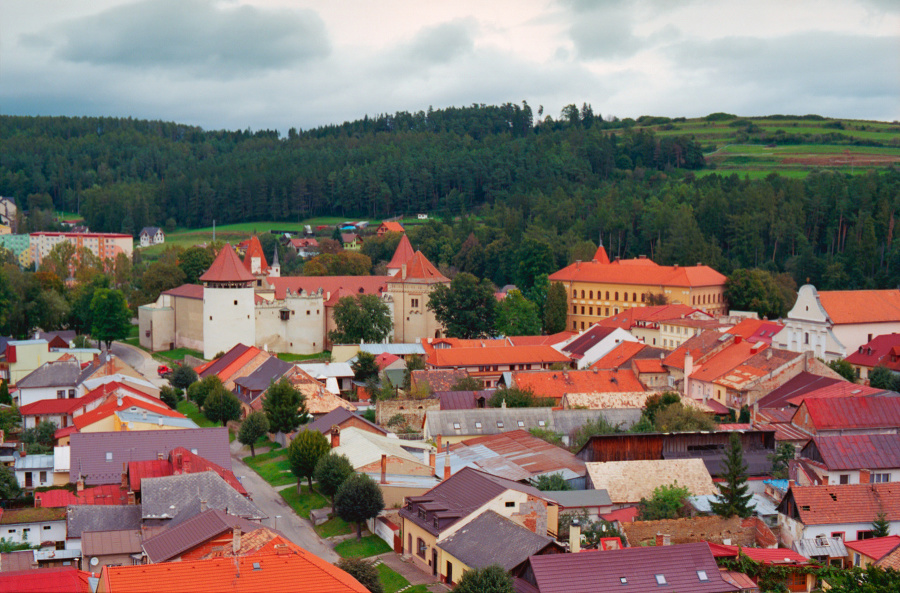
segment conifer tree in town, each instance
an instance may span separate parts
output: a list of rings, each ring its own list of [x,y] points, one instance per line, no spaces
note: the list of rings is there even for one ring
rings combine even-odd
[[[729,446],[725,463],[724,481],[716,484],[719,491],[718,497],[711,501],[711,508],[714,513],[723,517],[729,517],[737,515],[743,518],[749,517],[751,513],[750,502],[753,496],[748,492],[747,477],[747,471],[748,467],[743,458],[742,447],[738,433],[732,432],[730,436]]]

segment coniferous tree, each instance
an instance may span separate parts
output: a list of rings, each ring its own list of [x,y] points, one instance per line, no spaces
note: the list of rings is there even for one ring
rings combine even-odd
[[[751,513],[750,502],[753,496],[748,492],[747,477],[747,471],[748,467],[743,458],[742,447],[738,433],[732,432],[730,436],[729,445],[725,465],[724,481],[716,484],[719,491],[718,497],[711,501],[711,508],[714,513],[723,517],[729,517],[737,515],[743,518],[749,517]]]
[[[877,514],[875,519],[872,524],[872,536],[877,538],[882,537],[887,537],[890,533],[890,524],[884,512],[881,512]]]

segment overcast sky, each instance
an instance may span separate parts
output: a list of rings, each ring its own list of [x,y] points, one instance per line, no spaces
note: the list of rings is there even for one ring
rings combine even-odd
[[[718,111],[747,115],[815,113],[835,117],[886,120],[900,120],[900,0],[116,0],[1,0],[0,5],[0,113],[20,115],[107,115],[176,121],[214,129],[308,128],[388,112],[524,100],[556,118],[564,105],[588,103],[602,116],[636,117],[644,114],[695,117]]]

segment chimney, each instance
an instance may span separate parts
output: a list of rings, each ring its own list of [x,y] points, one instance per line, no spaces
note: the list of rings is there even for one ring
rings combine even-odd
[[[769,360],[772,358],[773,353],[771,348],[767,348],[766,351],[766,359]]]
[[[76,482],[76,491],[81,493],[84,489],[85,485],[84,480],[83,478],[79,478]]]
[[[441,443],[442,438],[441,435],[436,435],[435,439],[436,449],[438,451],[440,451],[442,447],[442,441]]]
[[[658,532],[655,537],[655,546],[666,546],[671,545],[671,539],[669,534],[663,534]]]
[[[860,469],[859,476],[859,484],[866,484],[870,483],[870,479],[871,471],[864,469]]]
[[[689,378],[693,371],[693,359],[692,355],[689,351],[685,353],[684,360],[684,392],[686,396],[690,397],[689,383],[690,379]]]
[[[136,503],[136,499],[135,492],[131,491],[130,490],[127,494],[127,504],[130,505],[135,505]]]
[[[734,339],[734,344],[740,344],[742,341],[742,336],[738,335],[736,335]]]
[[[127,488],[128,486],[128,475],[124,470],[121,474],[121,487],[123,488]]]
[[[239,526],[235,526],[233,529],[232,546],[232,554],[237,555],[240,549],[241,545],[241,538],[242,534]]]
[[[95,365],[99,365],[100,357],[98,353],[93,354],[93,358],[92,363]]]
[[[206,500],[201,498],[200,501],[200,512],[204,512],[208,509]]]
[[[451,469],[449,455],[448,453],[444,458],[444,480],[450,479],[451,475]]]
[[[381,454],[381,471],[380,484],[386,484],[387,456],[386,454]]]
[[[331,438],[331,447],[336,448],[340,446],[340,427],[336,425],[333,425],[330,430]]]
[[[433,474],[435,469],[436,463],[436,455],[434,451],[430,451],[429,454],[429,465],[432,471]]]
[[[576,554],[581,551],[580,545],[581,543],[581,527],[579,522],[576,518],[571,524],[569,532],[569,541],[570,553]]]

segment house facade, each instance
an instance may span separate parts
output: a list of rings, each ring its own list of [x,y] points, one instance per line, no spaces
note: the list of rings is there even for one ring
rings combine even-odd
[[[165,237],[163,230],[158,227],[144,227],[139,234],[140,246],[143,247],[164,243]]]
[[[38,266],[56,245],[65,242],[71,243],[76,249],[86,248],[94,255],[103,260],[114,260],[119,253],[124,254],[131,260],[133,253],[134,238],[128,234],[104,233],[39,232],[30,234],[30,245],[32,252],[32,259]]]

